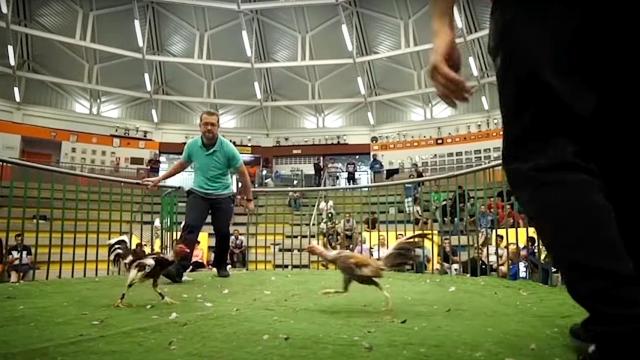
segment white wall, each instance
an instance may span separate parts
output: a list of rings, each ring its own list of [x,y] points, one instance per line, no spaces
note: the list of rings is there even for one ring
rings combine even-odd
[[[61,162],[83,163],[82,159],[83,157],[86,165],[111,166],[115,165],[116,158],[120,157],[119,165],[121,169],[134,168],[146,168],[146,161],[153,156],[155,150],[126,148],[98,145],[79,143],[74,143],[63,141],[61,147]],[[140,166],[138,165],[131,165],[125,162],[125,158],[138,157],[144,158],[144,164]],[[93,159],[94,163],[90,163]],[[72,151],[75,147],[75,152]]]
[[[19,158],[21,149],[21,136],[12,134],[0,133],[0,156],[4,157],[15,158]]]

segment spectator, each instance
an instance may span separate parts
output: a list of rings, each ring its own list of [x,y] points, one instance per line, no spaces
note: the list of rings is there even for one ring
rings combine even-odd
[[[372,252],[374,258],[379,260],[380,259],[384,258],[388,252],[388,248],[386,243],[386,239],[384,235],[380,234],[379,237],[378,244],[374,247]]]
[[[357,185],[356,174],[357,169],[357,165],[354,159],[350,159],[346,164],[347,180],[347,185]]]
[[[476,204],[475,199],[474,197],[470,197],[466,207],[466,211],[468,219],[469,219],[469,226],[476,226],[477,202]]]
[[[340,175],[343,171],[342,165],[341,164],[336,162],[335,158],[330,158],[330,160],[329,164],[327,168],[327,171],[330,182],[330,186],[338,186],[339,182]]]
[[[353,252],[362,255],[366,257],[371,257],[371,252],[369,246],[366,245],[362,239],[357,239],[357,244],[353,250]]]
[[[159,171],[161,162],[160,162],[158,153],[154,153],[153,158],[149,159],[147,163],[148,171],[148,177],[156,177],[159,175]]]
[[[327,201],[326,203],[324,199],[323,201],[321,201],[318,207],[322,215],[323,223],[327,218],[328,217],[330,213],[334,218],[336,214],[334,207],[334,204],[332,200]]]
[[[427,229],[429,225],[429,221],[424,215],[422,211],[420,203],[420,199],[418,196],[414,196],[413,203],[413,209],[414,225],[418,227],[416,228],[419,230],[425,230]]]
[[[383,181],[383,174],[384,166],[382,162],[377,158],[377,154],[373,154],[372,156],[372,160],[370,163],[369,168],[373,175],[373,177],[374,183],[378,183]]]
[[[440,192],[439,184],[436,184],[431,194],[431,207],[432,211],[436,218],[436,222],[441,223],[443,222],[443,218],[440,209],[443,204],[446,198],[446,195]]]
[[[500,234],[496,234],[496,246],[490,245],[483,247],[483,254],[482,259],[489,265],[491,272],[497,272],[499,277],[506,277],[508,272],[508,255],[506,249],[503,248],[504,237]]]
[[[144,245],[141,240],[140,242],[136,243],[135,247],[132,252],[133,253],[133,257],[137,259],[141,259],[145,257],[146,255],[146,253],[143,246]]]
[[[288,197],[288,206],[292,208],[295,211],[299,211],[302,205],[302,201],[300,192],[295,191],[297,192],[289,192]]]
[[[230,244],[230,262],[232,267],[238,267],[242,268],[246,267],[246,253],[247,247],[245,237],[241,236],[238,229],[234,229]]]
[[[488,211],[484,205],[482,205],[478,214],[479,243],[483,243],[487,237],[491,237],[492,229],[492,214]]]
[[[17,233],[14,237],[15,245],[11,246],[7,251],[9,255],[8,264],[8,270],[10,273],[10,282],[15,284],[23,281],[24,276],[32,269],[32,249],[27,245],[22,244],[24,241],[22,233]]]
[[[192,261],[189,268],[186,272],[192,272],[197,271],[197,270],[206,268],[204,257],[204,252],[200,246],[200,242],[199,239],[196,243],[192,257]]]
[[[366,218],[364,220],[365,230],[368,231],[372,231],[377,229],[378,221],[377,215],[376,212],[370,212],[370,215]]]
[[[443,238],[443,244],[439,263],[440,267],[440,274],[457,274],[460,269],[459,261],[460,262],[458,253],[457,249],[451,246],[451,242],[449,238]]]
[[[321,186],[323,171],[323,167],[321,163],[321,159],[319,156],[314,163],[314,183],[316,187],[320,187]]]
[[[357,229],[356,221],[352,217],[350,213],[346,213],[344,219],[340,223],[339,229],[341,240],[341,247],[349,250],[353,248],[354,242],[354,237],[357,237],[356,229]]]

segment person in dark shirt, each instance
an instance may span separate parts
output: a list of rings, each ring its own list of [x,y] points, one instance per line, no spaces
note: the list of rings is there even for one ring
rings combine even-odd
[[[357,184],[356,177],[357,166],[356,162],[352,159],[346,164],[347,180],[347,185],[355,185]]]

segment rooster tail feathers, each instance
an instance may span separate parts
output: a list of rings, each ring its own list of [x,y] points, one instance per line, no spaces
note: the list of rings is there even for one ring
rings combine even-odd
[[[425,239],[431,239],[431,235],[424,233],[417,233],[399,240],[390,250],[382,260],[384,267],[390,269],[397,268],[403,266],[413,264],[416,259],[416,249],[423,247]]]
[[[109,258],[113,265],[116,266],[120,263],[124,262],[131,256],[130,241],[128,235],[123,235],[108,241],[109,247],[108,246],[109,254]]]

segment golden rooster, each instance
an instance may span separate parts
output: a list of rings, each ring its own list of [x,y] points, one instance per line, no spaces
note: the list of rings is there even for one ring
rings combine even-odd
[[[384,295],[386,300],[385,304],[385,308],[391,308],[391,297],[374,278],[383,278],[383,271],[415,263],[417,258],[416,253],[416,249],[424,246],[423,240],[431,237],[427,234],[423,233],[418,233],[399,240],[380,261],[358,254],[345,250],[333,250],[325,249],[314,243],[308,246],[307,250],[310,254],[319,256],[326,261],[335,265],[343,274],[343,289],[327,289],[322,291],[321,294],[345,293],[348,291],[350,284],[354,281],[364,285],[371,285],[377,287]]]

